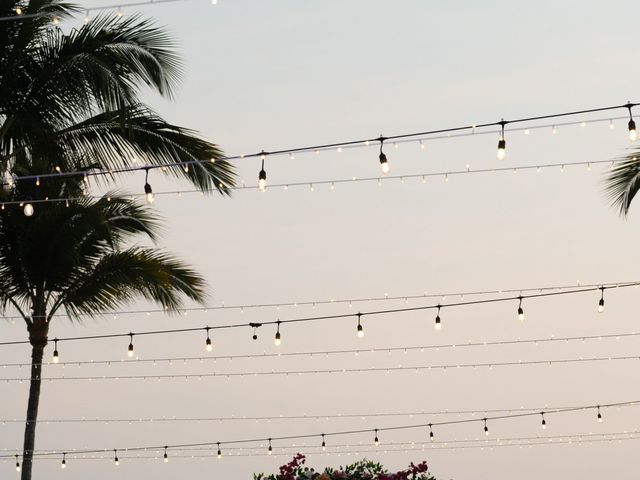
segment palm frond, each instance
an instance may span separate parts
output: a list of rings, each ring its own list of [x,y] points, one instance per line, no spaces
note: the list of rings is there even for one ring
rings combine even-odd
[[[117,252],[103,256],[88,274],[78,279],[77,283],[62,293],[57,303],[64,306],[67,313],[72,319],[77,319],[84,315],[92,316],[128,305],[138,297],[160,303],[167,311],[176,311],[182,307],[184,297],[202,303],[205,299],[205,280],[179,260],[167,254],[153,249],[134,247],[121,252]]]
[[[638,160],[639,152],[629,154],[619,161],[607,175],[604,181],[605,187],[605,191],[610,201],[611,205],[617,208],[621,216],[626,217],[629,213],[630,207],[633,200],[640,189],[640,160]]]

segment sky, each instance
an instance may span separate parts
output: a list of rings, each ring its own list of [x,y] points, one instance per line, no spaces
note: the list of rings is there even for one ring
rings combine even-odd
[[[494,363],[637,355],[636,318],[638,289],[606,290],[606,312],[597,314],[598,292],[524,301],[525,322],[517,321],[517,301],[442,309],[442,331],[433,331],[434,310],[362,318],[366,337],[357,339],[355,318],[282,326],[282,346],[273,346],[274,327],[262,326],[254,342],[250,328],[215,331],[213,352],[204,352],[204,332],[135,339],[136,359],[203,357],[202,361],[123,365],[128,339],[61,344],[61,364],[45,367],[45,376],[151,375],[378,368],[377,372],[145,380],[44,381],[39,414],[42,420],[313,416],[319,419],[40,423],[36,447],[44,450],[119,449],[120,466],[114,467],[112,452],[93,460],[70,457],[62,471],[59,458],[35,461],[34,478],[72,479],[211,477],[249,479],[254,472],[274,472],[298,451],[309,452],[307,463],[317,469],[369,458],[396,470],[425,459],[437,479],[491,479],[637,478],[637,440],[578,443],[575,436],[640,431],[640,406],[602,409],[604,423],[597,423],[595,410],[545,416],[549,427],[542,431],[539,417],[489,421],[490,437],[484,437],[481,423],[439,426],[434,431],[438,442],[430,445],[426,428],[380,433],[380,447],[372,447],[373,434],[327,438],[327,455],[318,453],[319,439],[274,442],[271,457],[261,441],[257,450],[224,448],[222,460],[215,459],[215,449],[169,453],[171,460],[127,458],[125,447],[224,441],[481,418],[487,410],[547,409],[640,400],[635,360],[622,360],[385,372],[390,367]],[[638,281],[638,204],[625,221],[608,203],[602,182],[609,164],[570,166],[574,162],[599,162],[618,158],[629,150],[624,111],[571,118],[567,121],[604,120],[583,126],[532,122],[530,132],[507,130],[507,158],[496,160],[497,131],[414,143],[384,144],[393,175],[407,177],[368,182],[316,183],[340,179],[381,177],[377,146],[267,158],[269,185],[303,183],[299,187],[238,190],[231,199],[197,194],[158,195],[154,206],[167,222],[160,246],[195,266],[209,280],[209,306],[296,303],[391,296],[400,300],[199,311],[172,317],[156,313],[121,314],[75,325],[60,317],[51,327],[50,337],[269,321],[461,301],[460,292]],[[142,12],[173,32],[186,65],[183,83],[172,102],[147,94],[148,102],[171,122],[195,129],[232,155],[429,130],[620,104],[638,100],[634,7],[631,2],[508,2],[221,0],[196,0],[129,8],[123,0],[124,15]],[[1,382],[0,449],[13,451],[21,447],[24,415],[29,382]],[[460,347],[465,343],[614,335],[603,339]],[[228,356],[398,348],[393,351],[232,359]],[[243,159],[236,163],[239,178],[247,185],[257,184],[258,159]],[[0,349],[1,364],[29,361],[27,346]],[[149,178],[155,192],[191,189],[152,172]],[[2,325],[2,339],[25,340],[25,325],[8,321]],[[420,175],[509,166],[508,172],[429,176],[424,184]],[[118,188],[138,194],[144,185],[143,173],[120,180]],[[531,446],[493,446],[481,441],[539,437]],[[472,410],[477,414],[371,416],[384,413],[436,412]],[[5,367],[0,378],[26,377],[29,368]],[[61,365],[89,360],[111,360],[111,365]],[[408,347],[456,344],[455,348],[402,350]],[[463,440],[478,440],[473,448],[453,448]],[[11,479],[14,461],[0,463]],[[556,164],[540,171],[517,167]],[[426,293],[445,297],[403,300]],[[131,311],[153,308],[134,301]],[[80,26],[82,15],[64,27]],[[86,0],[84,8],[105,4]]]

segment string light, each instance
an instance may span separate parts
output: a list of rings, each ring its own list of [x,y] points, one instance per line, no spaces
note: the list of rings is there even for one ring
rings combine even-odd
[[[321,447],[323,452],[327,450],[326,449],[325,435],[326,434],[322,433],[322,442]]]
[[[364,315],[383,315],[413,312],[431,309],[438,309],[438,318],[440,307],[456,307],[506,302],[518,299],[521,297],[530,299],[584,293],[612,287],[601,286],[584,288],[580,287],[576,289],[507,297],[453,302],[443,305],[439,304],[435,305],[418,306],[381,310],[375,310],[366,312],[348,313],[310,317],[303,317],[259,323],[241,323],[215,326],[210,329],[226,329],[247,327],[254,328],[254,340],[257,340],[256,329],[263,325],[274,325],[279,321],[283,323],[298,323],[316,321],[326,321],[357,316],[360,327],[362,327],[360,318]],[[180,333],[200,331],[207,328],[201,327],[158,330],[144,332],[111,334],[103,335],[79,336],[71,338],[59,338],[58,342],[72,340],[90,340],[128,336],[131,340],[129,347],[130,356],[133,356],[133,335],[156,335],[172,333]],[[0,345],[10,345],[29,344],[28,340],[0,342]],[[626,288],[639,285],[638,282],[623,284],[617,284],[615,288]],[[363,329],[358,328],[358,333]]]
[[[433,432],[432,425],[430,422],[429,427],[429,433],[430,441],[433,442],[435,441],[434,433]]]
[[[167,451],[168,447],[166,445],[164,448],[164,452],[163,459],[164,463],[168,463],[168,455]]]
[[[220,446],[220,442],[217,442],[217,458],[220,459],[222,458],[222,454]]]
[[[24,208],[23,211],[25,216],[30,217],[34,214],[34,208],[31,202],[28,202],[24,204]]]
[[[503,160],[506,155],[506,143],[504,129],[506,123],[503,118],[499,123],[501,129],[500,134],[498,145],[497,155],[496,155],[498,160]]]
[[[133,357],[134,353],[133,338],[134,333],[129,333],[130,339],[130,344],[129,344],[127,353],[128,357]]]
[[[117,453],[117,449],[114,449],[114,462],[115,466],[119,466],[119,461]]]
[[[15,466],[16,472],[20,472],[21,470],[21,466],[19,460],[19,456],[17,453],[15,456],[16,460],[16,464]]]
[[[153,193],[151,185],[148,183],[148,179],[149,169],[145,169],[145,182],[144,189],[146,201],[148,204],[152,204],[154,202],[155,198],[154,194]]]
[[[522,305],[522,301],[523,299],[521,295],[519,298],[519,304],[517,312],[518,314],[518,318],[520,321],[524,321],[525,319],[524,311],[523,310]]]
[[[491,417],[477,418],[459,419],[429,424],[421,424],[388,426],[382,429],[374,429],[374,446],[379,446],[378,431],[394,431],[420,429],[437,425],[455,425],[483,421],[485,434],[489,435],[487,423],[489,419],[496,420],[514,420],[535,415],[540,415],[539,411],[529,413],[518,413]],[[268,452],[272,452],[272,440],[287,440],[310,439],[320,436],[324,439],[324,435],[347,436],[372,432],[371,428],[370,429],[353,430],[337,431],[329,433],[314,433],[275,437],[268,437],[269,448]],[[202,447],[205,448],[220,444],[220,442],[211,443],[210,442],[171,445],[171,448],[178,451]],[[574,407],[555,411],[554,414],[569,413],[599,408],[601,406],[589,406]],[[101,454],[112,450],[100,449],[82,450],[74,449],[73,454],[77,456],[95,453]],[[146,446],[128,447],[127,452],[156,450],[163,447]],[[263,440],[261,438],[253,439],[234,440],[226,443],[241,444],[254,444]],[[33,452],[33,458],[59,455],[58,451]],[[609,403],[606,407],[616,407],[640,403],[637,399],[632,402]],[[14,453],[0,455],[0,459],[14,458]],[[164,460],[168,461],[167,451],[170,445],[164,445]],[[65,464],[66,453],[61,451]]]
[[[61,464],[61,468],[64,469],[66,468],[66,453],[63,452],[63,454]]]
[[[271,441],[271,438],[269,438],[268,441],[269,445],[268,446],[268,454],[271,455],[273,453]]]
[[[277,329],[274,340],[274,343],[276,346],[280,346],[281,344],[280,324],[281,323],[278,319],[277,324]]]
[[[206,328],[206,336],[205,349],[207,352],[211,352],[213,348],[211,339],[210,338],[210,333],[209,335],[210,328],[208,325]]]
[[[546,420],[544,416],[544,412],[541,412],[541,418],[542,418],[541,422],[541,426],[543,430],[547,428]]]
[[[380,143],[380,147],[379,160],[383,174],[387,174],[390,170],[387,158],[384,152],[383,151],[383,146],[385,138],[381,136],[380,137],[379,139]]]
[[[603,418],[600,411],[600,407],[598,404],[597,409],[597,419],[599,423],[603,423]]]
[[[357,317],[357,334],[358,338],[362,338],[364,337],[364,333],[363,328],[361,322],[361,318],[362,314],[358,312]]]
[[[53,363],[57,364],[59,361],[59,354],[57,348],[58,339],[56,337],[54,340],[54,350],[52,359]]]
[[[436,331],[440,331],[442,327],[440,315],[441,306],[439,303],[437,306],[437,314],[435,319],[435,323],[434,327]]]
[[[259,173],[258,180],[258,187],[263,193],[266,189],[267,183],[267,179],[266,172],[264,168],[264,163],[265,157],[264,150],[261,155],[261,159],[262,163],[261,169]]]
[[[605,288],[603,285],[601,288],[600,286],[601,293],[601,297],[598,304],[598,310],[597,308],[598,313],[603,313],[604,311],[604,292]]]
[[[637,140],[637,136],[636,125],[632,115],[632,110],[631,110],[633,105],[629,102],[628,101],[627,107],[629,111],[629,113],[630,119],[628,123],[628,127],[629,137],[630,141],[634,142]]]

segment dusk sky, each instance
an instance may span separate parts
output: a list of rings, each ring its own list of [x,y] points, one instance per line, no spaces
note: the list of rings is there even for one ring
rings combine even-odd
[[[605,312],[597,313],[599,292],[524,300],[525,322],[517,320],[518,301],[441,309],[442,331],[434,331],[435,310],[363,317],[364,339],[357,338],[355,317],[281,326],[282,346],[274,346],[274,326],[259,327],[255,342],[250,327],[213,331],[213,352],[204,351],[204,332],[135,338],[135,355],[140,359],[203,357],[199,360],[118,365],[127,358],[128,338],[62,343],[59,365],[46,365],[44,377],[245,373],[240,377],[43,381],[36,449],[70,452],[64,471],[58,457],[34,460],[34,478],[78,480],[208,478],[251,479],[254,472],[274,472],[300,450],[315,469],[343,465],[367,457],[395,470],[425,460],[438,480],[599,478],[636,479],[639,466],[640,405],[602,409],[603,423],[597,423],[595,410],[546,415],[547,428],[542,431],[539,416],[490,421],[488,438],[481,422],[438,426],[431,445],[427,428],[382,432],[377,448],[370,433],[331,438],[323,455],[318,438],[273,442],[273,455],[267,455],[267,442],[228,446],[219,461],[214,447],[172,452],[164,465],[161,450],[126,454],[126,447],[218,442],[419,424],[501,415],[486,411],[548,411],[555,408],[639,401],[638,360],[606,358],[638,356],[637,288],[607,289]],[[142,313],[112,315],[78,324],[57,317],[49,338],[257,322],[430,305],[504,296],[453,295],[466,292],[518,289],[639,282],[640,204],[634,204],[626,220],[610,205],[602,185],[610,163],[628,152],[627,111],[622,110],[507,126],[507,158],[496,160],[497,128],[478,129],[475,134],[414,142],[384,143],[392,175],[407,178],[337,182],[343,180],[381,177],[378,146],[267,157],[268,190],[245,189],[226,198],[189,193],[193,186],[150,172],[154,192],[186,192],[157,196],[154,205],[167,221],[159,246],[194,265],[210,282],[209,307],[247,306],[168,316],[144,311],[158,307],[134,301],[128,309]],[[135,7],[122,0],[124,16],[140,13],[172,31],[185,62],[184,82],[171,102],[150,94],[146,100],[172,123],[195,129],[230,156],[383,136],[639,102],[635,2],[336,0],[194,0]],[[22,449],[25,411],[29,382],[0,382],[0,448],[12,454]],[[256,186],[260,160],[251,158],[235,161],[241,185]],[[0,364],[29,362],[29,345],[0,347]],[[357,350],[361,353],[226,359],[234,355]],[[144,172],[119,178],[119,190],[143,193]],[[2,341],[27,339],[24,323],[2,323]],[[252,373],[373,368],[378,371],[256,376]],[[163,417],[193,420],[45,423],[57,419],[157,419]],[[459,365],[595,359],[568,363],[454,368]],[[554,338],[573,340],[465,347],[460,344]],[[0,378],[28,378],[29,367],[4,367]],[[72,450],[108,449],[101,459],[73,458]],[[0,478],[15,478],[12,458],[0,463]],[[62,364],[92,360],[114,361],[111,365]],[[355,300],[330,304],[292,305],[332,299]],[[505,167],[504,172],[443,174]],[[65,29],[81,26],[83,14],[63,25]],[[83,9],[112,3],[84,0]],[[398,300],[355,301],[388,295]],[[120,466],[113,465],[113,448],[119,450]],[[456,348],[408,349],[450,344]],[[248,308],[255,304],[277,304],[281,307]],[[240,416],[275,418],[242,421]],[[398,366],[420,368],[386,372]],[[476,414],[437,414],[446,410]],[[304,415],[315,419],[277,419]]]

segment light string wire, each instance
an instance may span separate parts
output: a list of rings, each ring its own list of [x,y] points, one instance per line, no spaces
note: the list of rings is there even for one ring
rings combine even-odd
[[[367,434],[375,433],[376,437],[381,432],[402,431],[483,422],[486,427],[487,422],[518,419],[534,416],[538,416],[542,413],[549,415],[554,415],[591,410],[601,411],[602,409],[632,404],[637,404],[640,400],[605,404],[588,405],[552,411],[536,412],[527,412],[478,418],[451,420],[427,423],[389,426],[380,428],[357,429],[306,434],[291,435],[222,441],[173,444],[167,444],[160,446],[138,446],[125,448],[79,449],[54,450],[45,452],[35,451],[31,452],[34,457],[44,457],[56,455],[75,455],[101,453],[117,451],[122,452],[127,452],[157,450],[163,449],[166,454],[170,449],[222,446],[245,444],[251,444],[268,441],[270,446],[276,441],[297,440]],[[14,458],[14,454],[1,454],[0,458]]]
[[[214,372],[179,374],[154,374],[122,375],[78,376],[41,377],[41,381],[89,381],[112,380],[182,380],[212,378],[293,376],[346,373],[369,373],[382,372],[391,373],[413,371],[417,372],[428,370],[444,370],[468,368],[488,368],[514,366],[534,366],[538,365],[549,366],[563,364],[572,364],[600,362],[640,360],[640,355],[626,355],[620,356],[583,357],[573,358],[496,362],[445,364],[380,367],[342,368],[303,370],[282,370],[243,372]],[[21,377],[7,377],[0,378],[0,382],[11,383],[30,382],[31,378]]]
[[[181,3],[189,0],[147,0],[130,3],[123,3],[90,7],[80,8],[80,10],[86,12],[86,16],[90,12],[109,10],[117,10],[118,12],[122,12],[121,8],[125,8],[172,3]],[[33,14],[25,13],[16,13],[16,15],[0,17],[0,22],[5,21],[23,21],[27,19],[35,18],[50,17],[54,22],[57,17],[56,15],[48,12],[42,12]],[[25,8],[21,8],[21,11],[24,12]],[[28,7],[26,9],[28,12]]]
[[[404,453],[414,453],[420,451],[424,452],[434,450],[466,450],[470,449],[489,450],[507,447],[527,447],[578,444],[576,445],[619,442],[639,440],[640,436],[631,433],[627,434],[622,433],[620,437],[608,438],[591,438],[579,439],[579,435],[563,440],[553,441],[545,440],[549,437],[539,437],[540,441],[536,442],[532,441],[527,443],[499,443],[471,445],[450,445],[438,446],[431,444],[430,448],[426,448],[427,442],[418,442],[419,448],[391,448],[385,447],[377,450],[377,454]],[[328,456],[333,455],[342,456],[359,455],[365,453],[374,453],[373,449],[342,450],[334,452],[317,449],[305,450],[306,455],[319,455]],[[281,457],[288,456],[300,452],[279,451],[275,453],[237,453],[228,455],[228,458],[257,457]],[[171,455],[175,459],[203,460],[222,456],[214,454],[185,454]],[[159,455],[150,455],[144,456],[138,455],[121,457],[121,459],[132,460],[158,460]],[[106,456],[78,456],[74,460],[88,461],[105,460]],[[57,459],[51,458],[37,458],[41,461]],[[4,462],[11,461],[8,459],[0,459]]]
[[[280,148],[268,151],[263,150],[255,153],[226,156],[219,159],[229,161],[250,158],[258,158],[263,159],[274,156],[287,155],[291,156],[295,153],[303,153],[318,152],[337,148],[339,149],[351,147],[366,147],[381,141],[400,141],[404,140],[415,141],[429,141],[434,136],[449,133],[472,132],[477,135],[476,129],[485,128],[557,118],[623,109],[630,109],[640,104],[629,102],[626,104],[549,114],[531,117],[525,117],[486,123],[408,133],[403,133],[396,135],[313,145],[289,148]],[[14,182],[32,180],[36,182],[51,178],[56,179],[81,176],[84,178],[136,172],[177,167],[185,168],[192,165],[215,163],[216,159],[191,159],[162,165],[150,164],[95,171],[64,171],[48,173],[14,176],[10,182],[2,182],[3,185],[13,186]],[[590,120],[589,123],[611,121],[611,118]],[[243,186],[234,189],[260,188],[259,186],[251,187]],[[588,121],[581,121],[580,125],[586,125]],[[454,138],[453,134],[442,138]],[[478,172],[486,172],[491,170],[486,169]],[[470,173],[465,170],[458,173]],[[506,132],[516,130],[512,129]]]
[[[457,445],[480,444],[475,446],[481,446],[490,447],[502,443],[512,442],[513,446],[526,446],[528,442],[545,440],[550,443],[564,440],[587,441],[591,439],[620,440],[636,438],[636,435],[640,435],[640,429],[622,432],[580,433],[569,433],[565,435],[546,435],[490,438],[460,438],[428,441],[389,441],[380,448],[365,442],[324,445],[328,452],[322,451],[324,453],[335,454],[340,452],[335,449],[348,448],[360,448],[363,452],[388,451],[410,451],[403,448],[411,445],[411,451],[428,446],[433,447],[440,445]],[[318,448],[318,444],[301,443],[288,446],[280,446],[277,451],[282,454],[300,453],[302,447],[306,453],[310,448],[313,453],[321,453],[314,450]],[[210,451],[210,447],[195,447],[191,448],[174,448],[172,458],[202,458],[198,455],[186,454],[190,452],[197,452]],[[232,456],[245,456],[241,453],[254,453],[259,454],[264,450],[263,446],[249,447],[232,447],[225,447],[225,454]],[[81,454],[74,459],[95,460],[108,458],[98,454]],[[150,456],[144,456],[139,453],[135,456],[121,457],[132,459],[157,459],[158,455]],[[5,449],[6,452],[15,452],[16,450]],[[178,451],[184,455],[174,454]],[[41,449],[40,453],[47,453]],[[44,460],[53,458],[40,458]]]
[[[189,422],[211,422],[264,421],[268,422],[275,421],[302,420],[323,420],[338,419],[342,420],[357,419],[364,420],[371,418],[418,417],[422,416],[481,415],[496,413],[533,412],[561,410],[575,408],[575,406],[552,406],[546,405],[542,407],[523,407],[476,410],[449,410],[427,411],[387,412],[354,413],[340,414],[311,414],[267,416],[236,416],[214,417],[160,417],[138,418],[93,418],[41,419],[37,421],[42,424],[102,423],[106,424],[115,423],[127,423],[132,424],[136,423]],[[22,424],[27,420],[14,418],[12,419],[0,419],[0,424]],[[617,406],[621,408],[639,406],[640,402]],[[2,451],[9,451],[7,448]]]
[[[452,291],[441,293],[430,293],[403,295],[392,295],[359,297],[331,299],[323,299],[296,301],[238,304],[226,305],[224,301],[219,305],[213,306],[191,307],[177,309],[179,312],[185,315],[189,312],[204,312],[222,310],[243,310],[267,308],[295,307],[310,306],[314,307],[335,304],[374,302],[385,301],[397,301],[402,300],[406,302],[416,299],[439,298],[443,301],[448,297],[459,297],[463,299],[468,296],[482,296],[529,292],[538,292],[573,289],[577,288],[598,287],[614,288],[621,284],[628,284],[635,283],[640,285],[640,281],[589,283],[583,284],[579,282],[573,285],[562,285],[488,290]],[[148,309],[144,310],[109,310],[98,314],[104,316],[114,316],[136,314],[168,313],[166,309]],[[0,315],[4,320],[23,319],[21,315]],[[52,315],[48,318],[68,317],[63,313]]]
[[[327,180],[317,180],[272,184],[270,188],[282,188],[286,190],[297,187],[312,187],[320,185],[330,185],[333,189],[336,184],[346,184],[366,182],[378,182],[380,186],[382,181],[388,182],[392,180],[421,179],[425,184],[427,178],[436,177],[443,177],[447,182],[450,176],[510,172],[517,173],[518,171],[535,170],[539,173],[543,169],[558,167],[564,172],[564,167],[585,166],[589,169],[592,165],[609,164],[612,170],[619,161],[614,160],[597,160],[593,161],[585,161],[541,164],[533,165],[517,165],[506,167],[475,169],[467,168],[463,170],[452,170],[411,174],[367,177],[357,177]],[[30,204],[31,205],[70,202],[89,199],[96,200],[103,199],[103,196],[89,195],[75,197],[62,197],[21,200],[8,200],[0,203],[1,207]],[[205,195],[201,190],[192,189],[188,190],[178,190],[154,192],[154,197],[159,196],[190,194]],[[257,190],[260,186],[248,185],[229,187],[228,190],[239,191]],[[136,198],[145,197],[147,193],[125,194],[118,198]],[[107,197],[107,201],[111,201],[111,197]]]
[[[313,357],[324,357],[338,355],[381,353],[391,353],[416,351],[481,347],[534,344],[561,342],[567,343],[577,341],[629,338],[640,336],[640,332],[608,333],[607,334],[557,337],[553,336],[528,339],[504,340],[438,344],[386,347],[354,349],[323,350],[274,353],[246,354],[184,357],[162,357],[145,359],[141,358],[109,360],[87,360],[60,362],[51,361],[39,363],[12,363],[0,364],[0,368],[18,368],[35,366],[56,366],[61,368],[85,365],[105,365],[109,366],[153,363],[151,364],[166,362],[170,364],[180,362],[184,363],[209,361],[245,359],[258,359],[294,357],[306,356]]]
[[[597,287],[580,288],[555,292],[548,292],[488,299],[472,300],[431,305],[367,311],[363,312],[294,318],[282,320],[278,319],[269,321],[231,324],[200,327],[121,333],[56,338],[52,339],[57,343],[75,341],[130,337],[132,346],[134,336],[146,336],[205,331],[240,328],[251,328],[255,332],[257,328],[267,325],[281,325],[349,318],[357,318],[361,321],[362,317],[402,313],[476,305],[508,302],[578,294],[599,291],[604,295],[604,291],[613,288],[618,289],[638,286],[638,281],[624,284],[618,284],[614,287],[601,286]],[[30,344],[28,340],[10,341],[0,342],[1,346]]]

